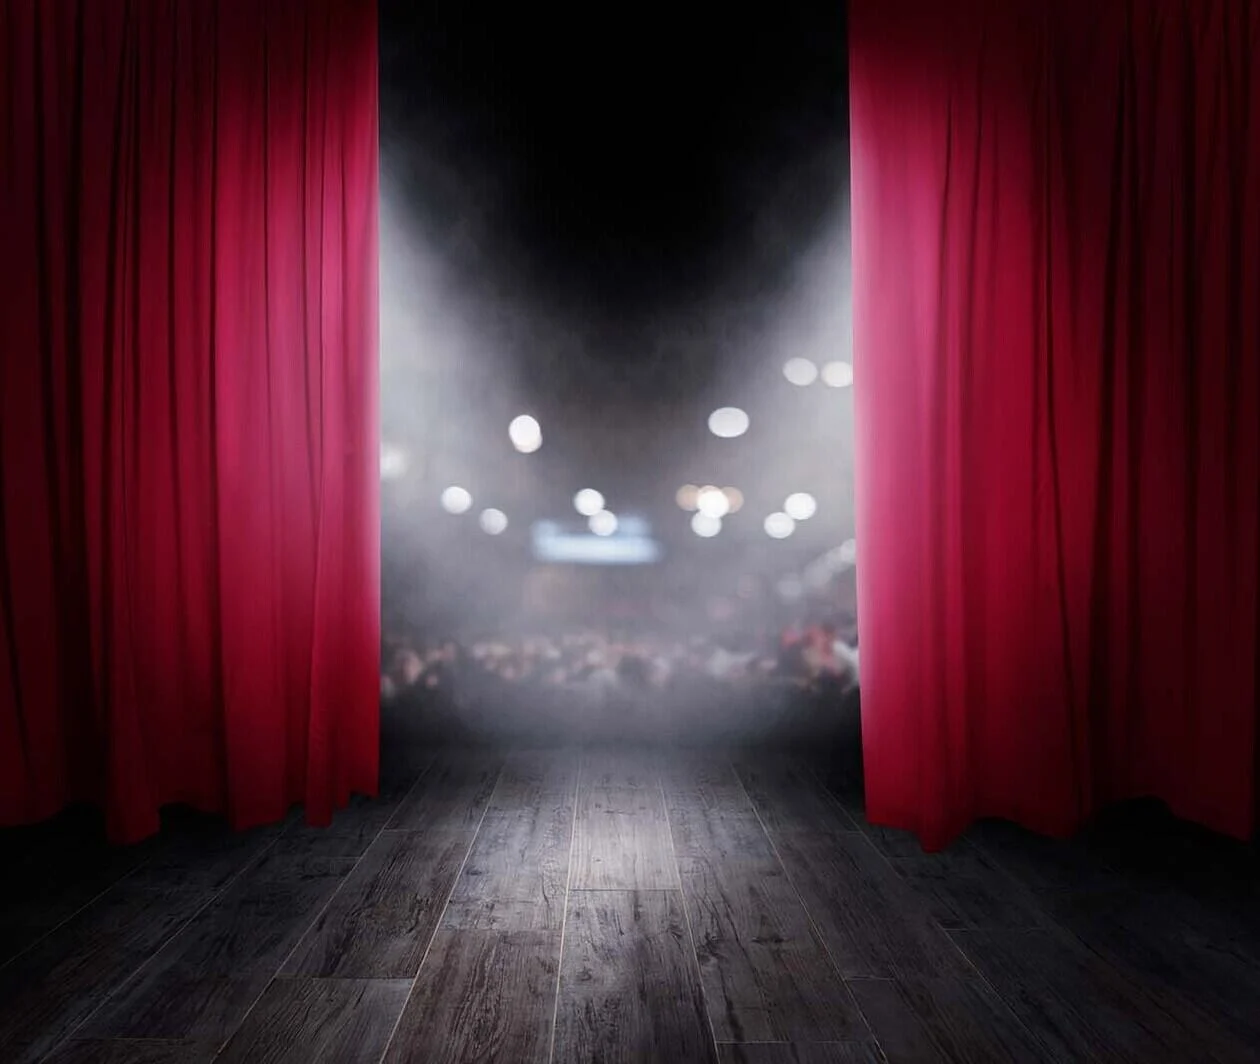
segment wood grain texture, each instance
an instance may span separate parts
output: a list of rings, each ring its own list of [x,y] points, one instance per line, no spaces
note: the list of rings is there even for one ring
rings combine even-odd
[[[890,1061],[916,1064],[941,1061],[956,1064],[988,1064],[992,1062],[1024,1062],[1034,1064],[1053,1059],[994,992],[978,978],[964,979],[946,977],[936,979],[852,980],[847,983]]]
[[[39,1060],[78,1028],[109,996],[179,931],[206,901],[204,892],[184,890],[149,890],[120,884],[0,970],[0,1060],[13,1064]]]
[[[218,1048],[218,1043],[187,1040],[75,1039],[64,1044],[43,1062],[43,1064],[211,1064]]]
[[[693,755],[686,757],[677,756],[664,759],[661,775],[667,811],[675,852],[678,858],[701,858],[709,861],[730,858],[744,863],[756,862],[768,869],[778,869],[780,865],[755,809],[731,764],[724,757]]]
[[[446,928],[514,930],[560,930],[569,868],[578,768],[576,753],[550,752],[510,757],[462,872],[456,884],[442,922]]]
[[[715,1050],[704,1006],[697,963],[687,929],[680,895],[674,891],[611,891],[571,892],[562,959],[554,1057],[556,1063],[600,1061],[604,1064],[657,1061],[679,1064],[715,1061]]]
[[[718,1043],[718,1058],[721,1064],[884,1064],[885,1059],[874,1042],[858,1043],[751,1043]],[[898,1058],[892,1058],[898,1064],[902,1064]]]
[[[715,864],[695,859],[681,861],[683,890],[700,966],[708,1012],[715,1037],[720,1041],[747,1042],[778,1041],[869,1041],[871,1034],[811,925],[803,906],[781,869],[769,872],[754,865],[735,865],[727,861]]]
[[[578,789],[570,889],[675,889],[680,886],[658,773],[648,757],[603,754],[584,759]]]
[[[1045,1048],[1045,1058],[1065,1061],[1154,1062],[1210,1059],[1200,1033],[1186,1022],[1186,1017],[1159,1007],[1144,991],[1069,934],[1056,930],[1010,931],[953,931],[952,936],[1019,1018]]]
[[[86,1037],[223,1039],[230,1035],[340,884],[341,877],[331,876],[241,878],[192,919],[132,980],[121,987],[83,1029]]]
[[[781,755],[769,755],[754,759],[745,754],[737,756],[735,768],[769,833],[799,831],[833,834],[858,831],[857,825],[835,798],[822,784],[807,764],[799,759]]]
[[[401,802],[388,824],[388,829],[415,832],[424,832],[466,829],[470,832],[476,829],[490,801],[503,764],[502,754],[489,750],[453,750],[440,753]]]
[[[788,875],[819,930],[831,956],[845,978],[870,977],[972,975],[973,971],[942,929],[936,925],[926,904],[893,870],[861,833],[813,834],[797,830],[771,833]]]
[[[1038,928],[1048,926],[1048,917],[1034,894],[1007,873],[981,849],[964,840],[957,840],[947,851],[927,854],[910,832],[863,824],[863,831],[884,855],[897,873],[923,900],[935,921],[946,929],[1014,928]]]
[[[544,1064],[548,1059],[555,1003],[561,934],[551,931],[471,931],[442,929],[437,933],[385,1058],[386,1064],[472,1064],[483,1061],[507,1064]]]
[[[274,979],[245,1021],[215,1061],[222,1064],[378,1064],[412,986],[410,980]]]
[[[425,832],[386,831],[376,840],[285,964],[283,974],[342,978],[387,979],[414,978],[472,841],[471,829]]]

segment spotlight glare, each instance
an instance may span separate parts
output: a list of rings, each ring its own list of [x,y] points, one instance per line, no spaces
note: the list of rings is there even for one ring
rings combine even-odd
[[[450,514],[457,515],[465,513],[471,508],[473,500],[471,494],[464,488],[457,486],[450,486],[443,491],[440,500],[443,509]]]
[[[618,523],[617,516],[606,510],[602,510],[589,517],[588,524],[591,532],[598,536],[611,536],[617,531]]]
[[[708,486],[700,490],[697,497],[697,508],[699,512],[709,517],[720,519],[728,514],[731,509],[730,502],[724,492],[718,487]]]
[[[708,419],[708,426],[713,435],[722,438],[736,438],[747,432],[750,422],[748,414],[741,409],[733,407],[723,407],[713,412]]]
[[[498,535],[505,531],[508,525],[508,518],[502,511],[494,508],[489,508],[482,512],[479,519],[480,526],[485,532],[491,535]]]
[[[686,484],[679,488],[675,498],[678,505],[681,509],[688,511],[695,511],[697,507],[697,500],[700,490],[696,485],[690,484]]]
[[[843,361],[834,361],[826,364],[821,371],[822,382],[826,385],[833,388],[843,388],[851,386],[853,381],[853,370],[851,364]]]
[[[705,538],[711,538],[715,536],[721,531],[722,523],[720,517],[711,516],[703,512],[696,512],[691,519],[691,528],[696,535]]]
[[[520,415],[513,419],[509,426],[509,437],[514,447],[518,452],[528,454],[536,451],[542,446],[542,436],[540,424],[535,418],[529,415]]]
[[[817,511],[817,502],[813,496],[807,493],[801,492],[789,495],[784,504],[784,512],[795,521],[804,521],[812,517]]]
[[[782,512],[777,512],[770,515],[765,519],[764,528],[769,536],[776,539],[784,539],[792,535],[795,529],[795,522],[791,516]]]
[[[605,500],[601,493],[593,489],[588,488],[577,492],[573,501],[574,507],[579,514],[589,518],[601,512],[605,506]]]
[[[730,513],[734,513],[739,511],[743,505],[744,501],[744,497],[742,493],[739,489],[732,487],[726,487],[721,490],[728,500]]]
[[[788,360],[783,367],[784,376],[791,384],[802,387],[812,384],[818,378],[818,368],[811,360],[800,357],[795,357]]]

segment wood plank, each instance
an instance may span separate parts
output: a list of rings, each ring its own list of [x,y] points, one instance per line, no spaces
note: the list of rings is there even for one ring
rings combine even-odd
[[[385,1058],[386,1064],[458,1064],[485,1061],[526,1064],[547,1062],[550,1045],[560,947],[559,931],[471,931],[442,929],[436,934]]]
[[[804,831],[829,834],[857,832],[857,825],[835,798],[822,784],[803,760],[787,756],[773,755],[753,759],[742,754],[735,763],[735,768],[764,824],[773,837],[775,832]]]
[[[1130,982],[1140,986],[1156,1005],[1200,1033],[1205,1051],[1218,1060],[1247,1060],[1260,1044],[1260,962],[1243,950],[1231,948],[1231,943],[1202,938],[1196,905],[1177,893],[1128,889],[1056,895],[1047,902],[1053,917]]]
[[[749,797],[731,764],[723,757],[692,755],[666,758],[662,767],[662,783],[675,854],[679,859],[700,858],[710,861],[731,858],[743,863],[755,860],[770,871],[781,867]]]
[[[677,1064],[717,1059],[704,1005],[697,964],[678,891],[603,891],[573,891],[570,896],[561,970],[554,1057],[556,1063],[599,1060],[603,1064],[665,1060]]]
[[[1173,1014],[1155,1004],[1140,987],[1127,980],[1109,964],[1067,933],[1050,930],[1015,931],[952,931],[952,936],[1029,1030],[1045,1046],[1051,1059],[1070,1061],[1136,1062],[1202,1060],[1206,1055],[1201,1036]]]
[[[64,1044],[43,1062],[43,1064],[212,1064],[218,1048],[218,1044],[188,1040],[84,1039],[75,1039]]]
[[[295,813],[281,823],[235,832],[220,818],[193,815],[182,817],[175,828],[154,841],[152,854],[127,881],[137,886],[159,889],[177,888],[207,890],[222,890],[247,869],[297,822]]]
[[[244,1023],[216,1059],[216,1064],[309,1064],[313,1061],[327,1061],[339,1064],[378,1064],[412,987],[410,980],[294,979],[281,978],[273,980]]]
[[[934,979],[852,980],[847,983],[889,1060],[911,1064],[946,1061],[958,1064],[987,1064],[991,1062],[1024,1062],[1036,1064],[1056,1059],[1039,1043],[983,980],[946,977]]]
[[[82,1033],[85,1037],[225,1040],[234,1030],[343,880],[336,875],[301,878],[255,877],[245,875],[198,914],[88,1021]]]
[[[769,1042],[746,1044],[718,1042],[718,1058],[721,1064],[884,1064],[885,1058],[873,1042],[859,1043],[827,1042],[821,1043],[779,1043]],[[901,1064],[899,1058],[894,1058],[897,1064]]]
[[[814,834],[794,831],[772,833],[788,876],[799,893],[832,958],[845,978],[887,978],[902,975],[937,976],[945,975],[970,977],[975,973],[946,934],[935,923],[925,902],[900,878],[861,833]]]
[[[282,972],[287,975],[372,979],[414,978],[472,841],[472,831],[458,830],[427,833],[385,831],[371,847],[286,962]]]
[[[162,945],[171,939],[205,902],[207,896],[200,891],[143,889],[124,881],[0,970],[0,1060],[13,1064],[39,1060],[71,1034]]]
[[[576,752],[553,751],[509,756],[492,804],[485,817],[443,917],[444,928],[515,930],[560,930],[569,868],[578,768]]]
[[[718,1041],[750,1042],[797,1041],[869,1041],[870,1031],[822,946],[796,893],[781,868],[769,872],[755,864],[733,865],[728,859],[716,864],[696,859],[681,860],[683,890],[698,956],[710,1023]]]
[[[946,851],[926,854],[915,836],[908,831],[865,825],[863,830],[896,871],[924,901],[934,920],[944,929],[1019,928],[1040,928],[1048,926],[1051,921],[1037,897],[982,850],[965,840],[958,840]]]
[[[503,759],[500,754],[487,750],[453,750],[440,753],[403,800],[388,824],[388,830],[419,832],[466,829],[471,833],[479,824],[490,800],[502,768]]]
[[[601,754],[584,760],[579,780],[570,889],[677,889],[679,881],[658,773],[650,760],[641,756]]]

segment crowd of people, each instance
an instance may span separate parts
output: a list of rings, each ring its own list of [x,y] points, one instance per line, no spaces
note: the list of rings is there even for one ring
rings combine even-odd
[[[642,633],[617,635],[593,631],[428,641],[418,638],[389,639],[383,652],[382,699],[388,707],[405,716],[409,723],[445,736],[524,734],[540,737],[618,735],[722,741],[768,735],[805,738],[826,734],[856,723],[860,674],[855,626],[822,622],[797,624],[775,633],[700,635],[677,638]]]

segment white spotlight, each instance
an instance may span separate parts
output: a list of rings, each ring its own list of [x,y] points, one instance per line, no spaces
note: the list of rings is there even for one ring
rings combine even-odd
[[[507,516],[500,510],[490,507],[482,512],[479,519],[480,526],[485,532],[491,535],[498,535],[505,531],[508,525]]]
[[[856,564],[856,541],[851,539],[844,542],[840,548],[840,560],[845,563],[851,565]]]
[[[793,534],[795,527],[795,522],[792,517],[785,513],[778,512],[770,515],[765,519],[764,528],[768,535],[776,539],[785,539]]]
[[[817,511],[817,502],[811,494],[801,492],[790,495],[786,500],[784,506],[784,512],[795,521],[804,521],[812,517]]]
[[[464,488],[457,486],[452,486],[447,488],[442,492],[441,501],[442,508],[451,514],[464,514],[471,508],[473,500],[471,494]]]
[[[791,384],[802,387],[812,384],[818,378],[818,367],[811,361],[801,357],[795,357],[788,360],[783,367],[784,376]]]
[[[704,488],[698,493],[696,503],[697,510],[702,514],[708,517],[719,519],[727,515],[731,510],[731,504],[729,498],[720,488],[710,486]]]
[[[711,516],[703,512],[698,512],[691,518],[691,526],[694,533],[703,538],[712,538],[720,532],[722,527],[722,522],[719,517]]]
[[[396,446],[382,442],[380,452],[380,479],[385,480],[393,480],[401,478],[406,472],[408,467],[408,459],[405,451]]]
[[[736,438],[747,432],[750,422],[748,414],[741,409],[733,407],[725,407],[714,411],[708,419],[708,427],[713,434],[721,438]]]
[[[509,437],[515,449],[521,453],[532,453],[538,450],[542,444],[542,436],[540,424],[535,418],[529,415],[520,415],[512,420],[509,426]]]
[[[606,510],[602,510],[589,517],[588,524],[591,532],[598,536],[611,536],[616,532],[618,525],[617,516]]]
[[[605,500],[601,493],[593,489],[588,488],[577,492],[573,500],[573,505],[579,514],[586,517],[591,517],[601,512],[605,505]]]
[[[853,379],[853,369],[849,363],[841,361],[835,361],[826,364],[821,371],[822,382],[826,385],[833,388],[842,388],[851,386]]]

